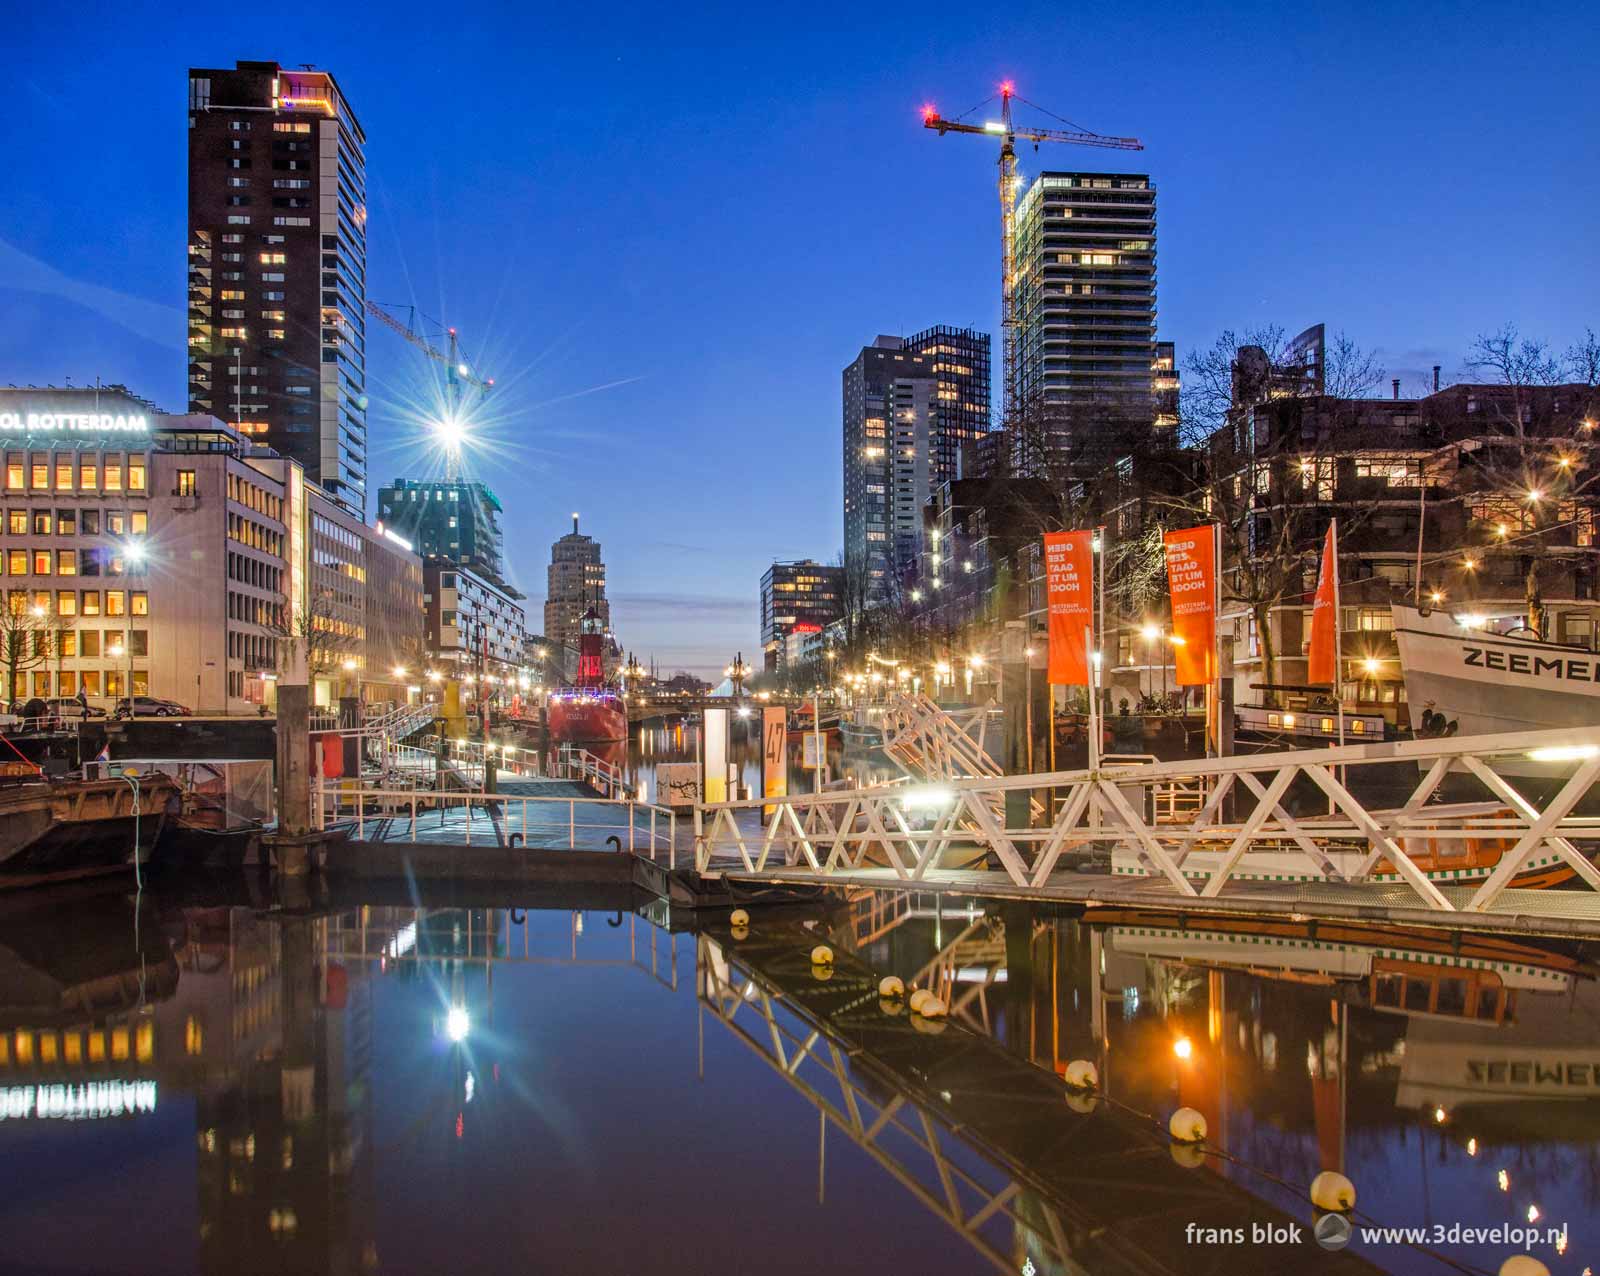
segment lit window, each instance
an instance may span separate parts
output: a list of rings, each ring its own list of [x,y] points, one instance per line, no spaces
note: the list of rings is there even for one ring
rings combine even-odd
[[[122,466],[120,462],[107,460],[104,465],[104,490],[108,492],[122,491]]]
[[[286,263],[287,257],[284,252],[263,252],[259,254],[259,259],[262,264],[272,265],[277,264],[281,265]]]
[[[35,489],[49,489],[49,464],[36,462],[31,465],[31,486]]]
[[[138,492],[144,491],[146,486],[146,472],[144,463],[142,459],[129,459],[127,470],[127,487],[129,491]]]
[[[71,491],[73,487],[73,463],[69,460],[56,462],[56,489],[63,491]]]
[[[79,475],[79,487],[86,491],[94,491],[98,487],[97,468],[95,462],[87,461],[80,464]]]

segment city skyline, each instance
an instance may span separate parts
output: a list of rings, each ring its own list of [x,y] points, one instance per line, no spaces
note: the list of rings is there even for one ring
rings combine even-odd
[[[1307,18],[1264,60],[1235,36],[1254,22],[1166,10],[1164,56],[1146,76],[1121,73],[1145,52],[1149,17],[1115,19],[1048,56],[1049,10],[1017,8],[965,40],[951,10],[927,12],[893,73],[824,30],[731,29],[710,15],[607,32],[567,13],[459,22],[439,33],[423,66],[407,36],[421,13],[382,32],[331,33],[308,9],[271,26],[225,17],[201,38],[174,17],[23,16],[16,35],[26,120],[11,152],[20,183],[0,248],[0,298],[13,318],[0,335],[0,383],[118,381],[174,412],[184,407],[185,78],[188,68],[270,58],[332,71],[362,114],[371,205],[368,294],[447,318],[499,389],[485,408],[490,444],[470,453],[471,475],[507,497],[507,544],[543,547],[575,508],[608,548],[616,627],[624,645],[671,668],[710,672],[755,645],[752,585],[774,560],[838,555],[837,372],[872,336],[948,322],[1000,335],[993,158],[980,147],[932,145],[916,112],[930,100],[952,117],[1010,75],[1024,94],[1098,131],[1137,135],[1162,202],[1160,339],[1176,341],[1179,359],[1230,326],[1325,324],[1351,333],[1414,391],[1435,362],[1456,373],[1472,336],[1511,321],[1561,347],[1581,334],[1596,246],[1586,215],[1597,179],[1565,154],[1597,117],[1582,86],[1596,38],[1575,7],[1552,6],[1545,21],[1506,30],[1483,10],[1385,14],[1383,43],[1406,58],[1379,58],[1365,12]],[[389,334],[369,329],[369,484],[427,473],[427,447],[406,436],[432,400],[424,360]],[[1501,251],[1506,206],[1539,209],[1553,254]],[[132,146],[102,137],[93,157],[103,199],[68,200],[109,99]],[[1024,182],[1047,168],[1118,171],[1070,150],[1048,158],[1023,150]],[[538,601],[542,551],[510,554],[511,581]],[[725,74],[759,46],[766,73],[743,83]],[[421,76],[461,88],[442,105],[414,93]],[[1172,81],[1198,89],[1182,109],[1149,85]],[[536,111],[497,85],[540,82]],[[864,186],[888,156],[898,181]],[[584,44],[594,52],[581,66],[560,53]],[[1233,173],[1269,175],[1241,189]]]

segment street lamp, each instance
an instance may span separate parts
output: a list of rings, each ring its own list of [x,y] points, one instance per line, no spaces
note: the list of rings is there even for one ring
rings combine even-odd
[[[743,685],[745,680],[754,671],[742,660],[742,653],[737,653],[734,662],[725,668],[725,676],[730,680],[734,697],[737,698],[743,695]]]
[[[128,708],[128,716],[132,718],[136,716],[134,700],[131,685],[132,668],[131,645],[124,642],[117,642],[110,647],[107,654],[114,659],[122,659],[125,655],[127,659],[124,686],[124,695]]]

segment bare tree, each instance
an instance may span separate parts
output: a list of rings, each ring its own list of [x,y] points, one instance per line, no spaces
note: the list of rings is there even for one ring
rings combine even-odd
[[[1571,556],[1574,524],[1580,517],[1592,520],[1600,469],[1593,468],[1594,450],[1592,419],[1593,396],[1559,405],[1550,388],[1560,385],[1564,369],[1583,385],[1600,361],[1600,349],[1591,330],[1559,360],[1544,340],[1523,337],[1510,322],[1495,332],[1479,334],[1470,345],[1465,367],[1496,390],[1483,395],[1478,438],[1470,453],[1471,491],[1481,509],[1497,509],[1497,539],[1485,546],[1485,552],[1515,554],[1524,564],[1524,601],[1528,628],[1543,636],[1547,616],[1543,600],[1543,571],[1554,559]],[[1504,528],[1518,532],[1509,542]]]
[[[359,646],[359,639],[350,630],[351,621],[341,610],[332,591],[324,589],[313,594],[299,614],[291,614],[286,604],[281,604],[267,626],[279,639],[279,675],[290,676],[299,671],[299,661],[304,660],[304,670],[308,676],[333,670],[347,655]]]
[[[26,594],[21,590],[11,590],[6,606],[0,607],[0,662],[5,670],[7,701],[17,701],[27,699],[25,690],[19,689],[19,683],[25,673],[38,667],[47,665],[54,651],[52,619],[44,609],[29,606]]]
[[[1581,339],[1568,348],[1562,358],[1563,372],[1571,382],[1593,387],[1600,386],[1600,339],[1590,327]]]
[[[1538,386],[1558,384],[1562,368],[1545,341],[1522,337],[1515,323],[1508,323],[1496,332],[1477,335],[1469,348],[1465,366],[1474,378],[1523,390]]]
[[[1377,360],[1376,351],[1362,348],[1342,329],[1325,343],[1323,375],[1324,393],[1330,397],[1349,399],[1372,397],[1381,386],[1386,370]]]

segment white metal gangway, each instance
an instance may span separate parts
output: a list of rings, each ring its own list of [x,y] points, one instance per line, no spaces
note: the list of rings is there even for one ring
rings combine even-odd
[[[1048,895],[1086,853],[1110,857],[1115,876],[1153,879],[1171,898],[1216,898],[1233,883],[1287,883],[1298,889],[1404,883],[1430,910],[1488,912],[1515,881],[1571,875],[1600,890],[1600,874],[1590,860],[1600,840],[1600,818],[1573,813],[1600,780],[1600,727],[1342,747],[1005,777],[957,778],[938,784],[865,788],[696,807],[696,868],[703,873],[838,879],[870,869],[883,884],[968,883],[976,892],[995,877],[1009,889]],[[1050,814],[1019,828],[1005,825],[1005,796],[1024,790]],[[1174,791],[1205,794],[1192,812],[1167,800]],[[1445,782],[1468,792],[1445,802]],[[1453,887],[1471,888],[1454,902],[1442,892]],[[1391,794],[1388,799],[1357,798],[1356,792]]]
[[[898,694],[887,701],[883,709],[883,750],[913,776],[934,783],[981,777],[1004,778],[1004,768],[985,748],[993,702],[954,711],[945,709],[926,694]],[[1004,796],[995,796],[990,803],[994,818],[1004,820]],[[1032,805],[1035,818],[1044,815],[1044,809],[1035,798]]]

